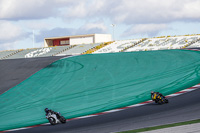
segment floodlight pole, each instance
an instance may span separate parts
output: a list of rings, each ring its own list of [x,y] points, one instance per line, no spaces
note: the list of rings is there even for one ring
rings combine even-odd
[[[34,29],[33,32],[33,49],[35,47],[34,44],[35,37],[34,36]]]
[[[111,25],[113,28],[113,42],[115,40],[114,27],[117,25],[115,24],[111,24]]]

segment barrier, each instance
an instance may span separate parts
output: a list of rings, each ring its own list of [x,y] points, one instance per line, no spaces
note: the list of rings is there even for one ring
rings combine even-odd
[[[33,75],[26,80],[19,84],[0,96],[0,119],[0,131],[5,130],[22,127],[40,124],[49,122],[45,118],[44,108],[48,107],[49,108],[60,112],[68,119],[74,118],[87,115],[123,107],[124,107],[150,100],[150,91],[158,91],[166,95],[174,93],[200,83],[199,67],[200,65],[200,51],[180,50],[164,50],[162,51],[151,51],[99,54],[90,54],[61,59],[51,64]]]

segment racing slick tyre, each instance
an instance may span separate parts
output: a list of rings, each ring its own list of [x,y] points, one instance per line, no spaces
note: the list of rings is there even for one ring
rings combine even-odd
[[[52,117],[48,118],[48,119],[51,125],[55,125],[56,124],[56,120]]]
[[[162,100],[158,100],[157,102],[159,105],[163,104]]]
[[[61,115],[59,119],[61,123],[66,123],[66,119],[62,116]]]
[[[169,102],[168,99],[165,99],[165,103],[168,103]]]

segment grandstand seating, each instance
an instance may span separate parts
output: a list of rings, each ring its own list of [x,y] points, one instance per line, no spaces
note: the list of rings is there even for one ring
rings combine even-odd
[[[21,51],[24,52],[25,52],[27,53],[25,54],[24,54],[26,59],[27,58],[39,57],[46,54],[51,51],[52,48],[51,47],[49,48],[43,48],[34,50],[26,52],[26,51],[28,50]],[[22,53],[22,55],[23,55],[23,54]]]
[[[200,39],[196,39],[198,40],[195,40],[195,42],[186,48],[197,48],[198,47],[199,49],[200,45]]]
[[[87,53],[102,53],[123,52],[140,51],[159,50],[172,49],[191,48],[200,47],[200,35],[186,35],[184,36],[179,36],[169,37],[171,36],[163,37],[147,38],[141,39],[123,40],[107,43],[109,44],[99,47],[101,44],[100,43],[92,44],[71,45],[63,46],[50,47],[40,48],[22,50],[4,51],[0,52],[0,59],[6,59],[25,58],[42,57],[49,56],[53,56],[72,55],[83,54],[87,51],[93,50],[92,51]],[[95,47],[97,46],[100,48]]]
[[[116,41],[112,43],[111,44],[104,47],[92,53],[106,53],[119,52],[126,48],[127,47],[131,46],[138,43],[138,42],[142,40],[143,39],[137,39],[133,40],[128,40]]]
[[[69,49],[74,46],[69,46],[69,45],[67,46],[51,47],[41,48],[31,49],[21,50],[18,52],[12,55],[13,56],[6,57],[6,59],[10,59],[23,58],[29,58],[38,57],[53,56],[59,53]]]
[[[38,57],[52,56],[54,56],[58,54],[71,48],[75,46],[71,45],[72,46],[69,45],[65,46],[63,46],[51,47],[51,50],[45,54],[44,54]]]
[[[29,49],[25,50],[21,50],[17,53],[11,56],[7,57],[7,59],[11,59],[20,58],[27,58],[27,56],[26,55],[32,52],[38,50],[36,49]],[[29,57],[31,57],[30,55]],[[34,56],[33,55],[33,57],[34,57]]]
[[[4,59],[8,58],[8,57],[13,55],[19,52],[19,50],[13,50],[9,51],[1,51],[0,54],[0,59]]]
[[[75,55],[83,53],[90,49],[92,49],[92,48],[97,46],[101,44],[99,43],[95,43],[97,44],[84,44],[78,45],[74,47],[59,54],[57,54],[57,56],[66,55]]]
[[[187,47],[193,44],[196,40],[200,38],[200,36],[179,36],[177,37],[171,37],[155,38],[150,38],[144,41],[133,47],[126,50],[125,52],[138,51],[156,50],[171,49],[178,49]]]

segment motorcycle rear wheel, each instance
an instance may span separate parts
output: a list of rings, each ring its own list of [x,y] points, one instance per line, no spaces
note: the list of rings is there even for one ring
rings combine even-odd
[[[161,105],[162,103],[162,101],[160,99],[157,103]]]
[[[168,103],[169,102],[168,99],[165,99],[165,103]]]
[[[61,115],[59,119],[61,123],[66,123],[66,119],[62,116]]]

